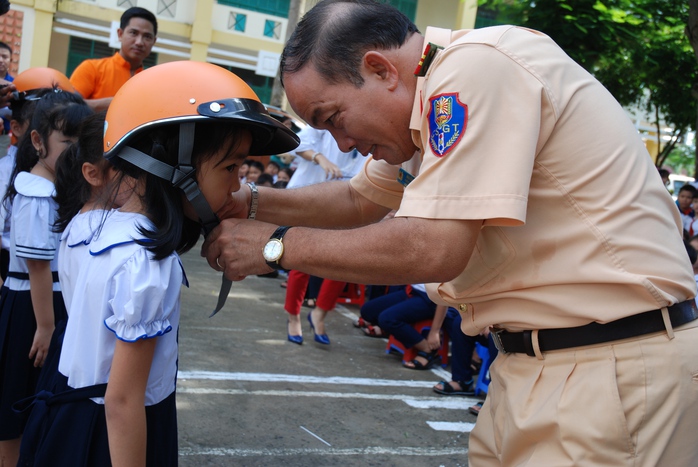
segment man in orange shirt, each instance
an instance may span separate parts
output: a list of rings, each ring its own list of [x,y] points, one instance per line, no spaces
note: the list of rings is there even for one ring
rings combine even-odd
[[[111,99],[125,82],[133,76],[143,70],[143,61],[150,55],[152,48],[156,41],[157,31],[157,20],[151,12],[143,8],[133,6],[124,12],[120,20],[120,27],[117,32],[122,48],[112,56],[100,59],[89,59],[84,61],[76,68],[71,76],[70,81],[76,89],[95,111],[104,110],[109,106]]]

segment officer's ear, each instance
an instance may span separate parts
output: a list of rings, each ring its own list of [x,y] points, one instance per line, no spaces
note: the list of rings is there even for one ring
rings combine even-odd
[[[397,69],[390,59],[380,51],[372,50],[365,53],[362,60],[362,66],[365,80],[373,78],[383,81],[388,85],[388,89],[392,90],[397,87],[399,80],[399,74]]]

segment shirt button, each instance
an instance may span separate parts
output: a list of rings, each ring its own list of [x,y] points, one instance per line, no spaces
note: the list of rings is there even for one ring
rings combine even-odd
[[[466,304],[460,304],[458,305],[459,311],[463,313],[467,311],[468,305]]]

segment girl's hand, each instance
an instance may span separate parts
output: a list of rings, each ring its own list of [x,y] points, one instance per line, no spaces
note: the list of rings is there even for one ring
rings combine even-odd
[[[325,172],[327,179],[338,179],[342,178],[342,173],[340,168],[336,165],[327,159],[323,154],[319,153],[316,157],[316,161]]]
[[[29,359],[34,359],[34,367],[42,367],[45,362],[47,356],[50,343],[54,331],[54,327],[41,326],[37,328],[29,355]]]
[[[440,348],[441,344],[440,334],[437,330],[437,332],[429,332],[429,333],[426,340],[430,350],[436,350]]]

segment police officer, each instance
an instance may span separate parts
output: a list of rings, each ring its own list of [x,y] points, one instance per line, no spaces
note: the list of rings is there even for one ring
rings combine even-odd
[[[463,332],[472,336],[491,325],[501,353],[491,368],[490,392],[469,440],[470,465],[594,465],[698,465],[698,394],[696,390],[698,321],[694,301],[696,287],[682,239],[680,217],[632,123],[606,89],[542,33],[508,25],[461,32],[429,28],[423,37],[411,22],[391,6],[368,0],[323,0],[306,14],[283,50],[281,71],[290,104],[310,125],[331,131],[342,150],[372,154],[361,173],[348,182],[327,183],[295,190],[260,190],[255,198],[246,188],[232,196],[227,216],[242,218],[255,211],[257,221],[227,219],[203,245],[210,265],[235,280],[281,267],[348,282],[395,284],[426,282],[431,299],[461,311]],[[398,209],[394,219],[378,222],[391,208]]]

